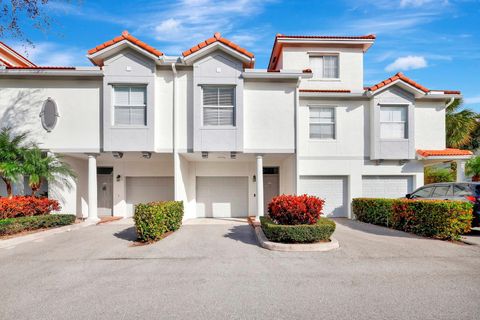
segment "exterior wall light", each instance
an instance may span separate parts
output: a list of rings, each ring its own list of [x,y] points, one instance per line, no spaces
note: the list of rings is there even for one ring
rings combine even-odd
[[[116,178],[116,180],[118,183],[121,179],[121,175],[117,175]]]
[[[152,152],[148,152],[144,151],[142,153],[142,157],[146,159],[150,159],[152,154],[150,153]]]
[[[252,179],[254,183],[255,181],[256,183],[256,175],[253,175]]]
[[[202,159],[208,159],[208,152],[202,152]]]
[[[116,159],[121,159],[123,156],[123,152],[112,152],[113,157]]]
[[[231,152],[230,155],[231,160],[232,159],[236,159],[237,155],[237,153],[235,152]]]

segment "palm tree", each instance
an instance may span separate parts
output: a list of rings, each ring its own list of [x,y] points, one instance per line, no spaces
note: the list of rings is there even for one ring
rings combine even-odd
[[[464,146],[470,143],[472,139],[472,135],[478,126],[479,115],[473,111],[467,108],[462,108],[462,99],[455,99],[456,100],[446,108],[446,142],[448,147],[457,148]]]
[[[476,157],[472,158],[467,161],[465,167],[465,173],[468,175],[472,175],[472,181],[480,181],[480,155]]]
[[[24,150],[27,137],[27,133],[13,134],[11,127],[5,127],[0,130],[0,175],[6,186],[7,194],[9,198],[13,198],[12,185],[21,177],[22,169],[22,165],[21,165],[23,150]]]
[[[33,147],[24,151],[23,157],[22,172],[25,176],[28,176],[28,182],[32,192],[32,196],[35,196],[37,191],[40,189],[42,182],[46,181],[50,182],[61,178],[67,186],[69,185],[68,178],[75,178],[76,175],[68,163],[64,162],[61,157],[57,155],[55,156],[42,152],[38,147]]]

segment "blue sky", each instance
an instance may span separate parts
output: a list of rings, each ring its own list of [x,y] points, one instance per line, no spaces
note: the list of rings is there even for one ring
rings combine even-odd
[[[365,85],[372,85],[400,71],[428,88],[461,90],[467,106],[480,112],[480,0],[318,0],[304,1],[258,0],[223,0],[133,1],[106,1],[95,1],[83,0],[79,2],[50,2],[47,7],[48,13],[55,19],[52,28],[46,33],[30,28],[26,29],[27,36],[35,42],[35,48],[27,48],[30,58],[38,64],[51,65],[90,65],[85,56],[87,50],[116,36],[126,29],[135,36],[169,55],[180,55],[182,51],[213,35],[216,31],[255,54],[257,68],[266,68],[275,34],[342,35],[359,35],[373,33],[377,35],[376,43],[365,55]],[[14,40],[12,45],[19,46]]]

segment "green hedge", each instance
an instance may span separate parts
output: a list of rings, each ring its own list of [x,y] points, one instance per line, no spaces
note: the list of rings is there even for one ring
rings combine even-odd
[[[134,218],[137,236],[140,241],[147,242],[155,241],[161,239],[165,232],[174,231],[180,228],[182,222],[184,210],[183,210],[183,201],[167,201],[163,202],[153,202],[145,204],[136,204]]]
[[[334,231],[336,226],[334,221],[324,218],[320,218],[316,224],[285,225],[276,224],[268,217],[260,217],[262,228],[267,238],[271,241],[285,243],[310,243],[329,240]]]
[[[418,235],[448,240],[458,240],[461,234],[469,232],[471,227],[472,215],[472,206],[471,202],[435,200],[418,200],[396,199],[358,198],[352,200],[352,206],[353,212],[358,220],[369,223],[386,226],[395,229],[413,233]]]
[[[0,236],[10,235],[24,231],[36,230],[37,229],[57,227],[73,224],[76,218],[75,215],[67,214],[50,214],[48,215],[44,215],[24,217],[14,218],[0,219]]]

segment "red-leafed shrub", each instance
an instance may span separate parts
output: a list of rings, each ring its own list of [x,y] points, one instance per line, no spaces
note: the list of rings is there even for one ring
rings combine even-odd
[[[60,210],[60,206],[57,200],[50,199],[46,198],[40,198],[28,196],[16,196],[11,199],[5,198],[0,198],[0,219],[11,218],[26,216],[46,215],[54,211]]]
[[[272,199],[268,206],[268,210],[269,216],[275,223],[285,225],[314,224],[317,222],[322,214],[322,211],[325,201],[315,196],[303,195],[281,195]]]

